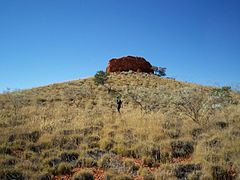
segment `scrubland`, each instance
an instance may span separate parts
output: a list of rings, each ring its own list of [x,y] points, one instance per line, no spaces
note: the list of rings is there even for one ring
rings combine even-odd
[[[93,78],[88,78],[45,86],[26,90],[7,92],[0,95],[0,179],[111,179],[187,179],[239,179],[240,165],[240,97],[239,93],[234,92],[227,88],[210,87],[163,78],[153,75],[142,73],[123,72],[118,74],[111,74],[104,85],[96,85]],[[116,99],[117,95],[122,95],[123,106],[119,114],[116,109]]]

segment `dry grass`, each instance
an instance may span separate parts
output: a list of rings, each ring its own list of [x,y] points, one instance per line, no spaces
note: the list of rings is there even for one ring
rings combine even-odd
[[[202,118],[200,123],[196,123],[184,113],[179,111],[174,102],[177,98],[178,92],[184,89],[200,88],[209,93],[214,88],[201,86],[194,84],[176,81],[172,79],[160,78],[154,75],[131,73],[123,73],[119,74],[111,74],[105,86],[97,86],[91,78],[50,85],[33,89],[3,94],[0,95],[0,169],[0,176],[4,177],[8,174],[33,179],[44,176],[56,176],[60,174],[69,174],[76,168],[102,168],[127,177],[138,178],[139,176],[156,179],[172,179],[184,177],[194,178],[198,176],[204,178],[216,178],[216,171],[221,170],[222,177],[230,176],[237,178],[240,168],[240,115],[239,94],[231,93],[234,103],[229,103],[217,110],[206,118]],[[123,107],[120,114],[116,111],[115,98],[121,93],[123,100]],[[231,168],[236,174],[229,173]],[[129,158],[127,164],[125,158]],[[192,153],[190,145],[193,149]]]

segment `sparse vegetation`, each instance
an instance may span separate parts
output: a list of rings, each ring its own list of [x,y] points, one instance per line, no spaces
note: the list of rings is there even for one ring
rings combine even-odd
[[[112,88],[106,92],[106,88],[95,83],[95,78],[89,78],[21,91],[13,92],[9,91],[0,95],[0,180],[9,177],[27,179],[44,179],[71,175],[71,178],[92,178],[97,175],[104,180],[104,175],[109,178],[132,179],[139,177],[146,179],[174,179],[178,178],[209,179],[230,177],[234,179],[239,178],[240,166],[240,125],[240,95],[227,88],[206,87],[194,84],[181,82],[144,73],[123,72],[118,74],[111,74],[99,82]],[[122,94],[123,104],[121,115],[118,114],[115,104],[115,99],[118,94]]]

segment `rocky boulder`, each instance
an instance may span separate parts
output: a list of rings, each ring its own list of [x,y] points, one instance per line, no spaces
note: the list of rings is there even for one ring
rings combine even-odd
[[[127,71],[131,70],[135,72],[142,72],[153,73],[152,66],[150,63],[143,58],[142,57],[126,56],[127,57],[115,58],[114,58],[110,60],[106,69],[107,72],[109,73],[114,72],[118,72]]]

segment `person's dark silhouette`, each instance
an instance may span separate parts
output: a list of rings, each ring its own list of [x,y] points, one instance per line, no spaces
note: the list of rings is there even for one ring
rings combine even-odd
[[[120,114],[120,110],[122,106],[122,101],[120,96],[118,96],[117,99],[117,109]]]

